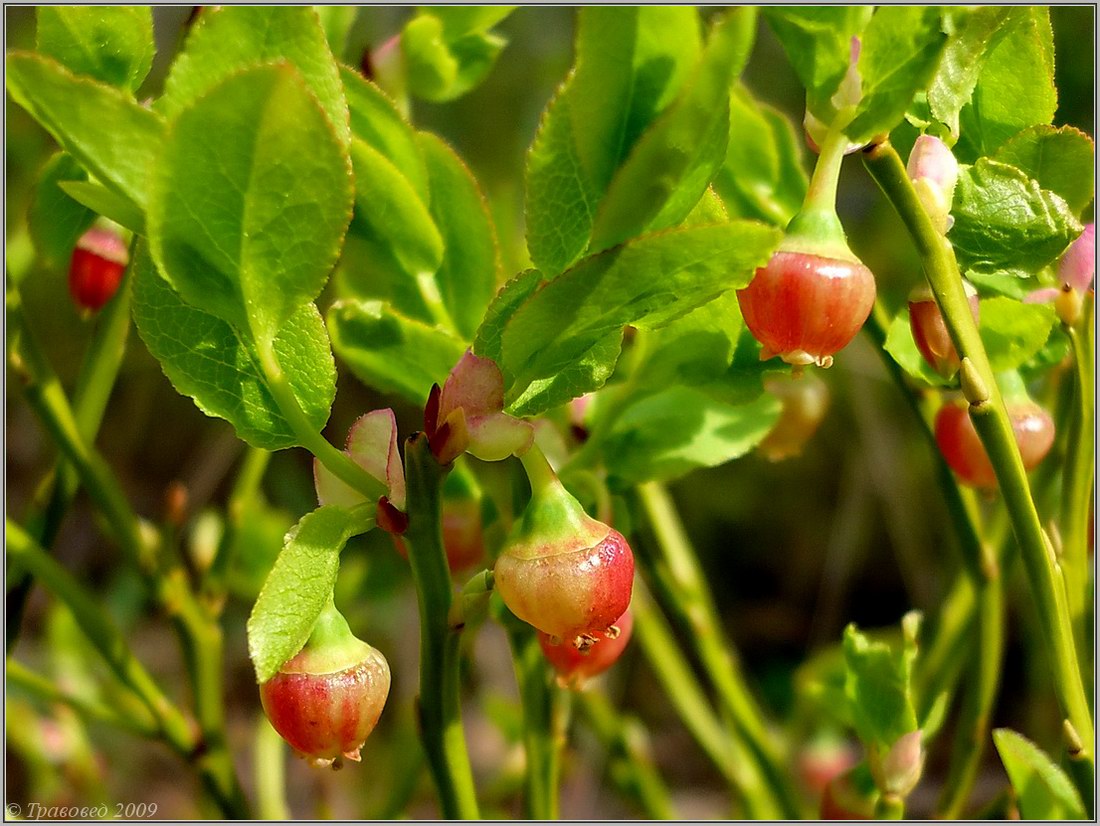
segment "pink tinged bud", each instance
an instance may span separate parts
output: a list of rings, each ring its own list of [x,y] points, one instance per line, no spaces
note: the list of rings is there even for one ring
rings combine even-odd
[[[1083,292],[1091,287],[1095,278],[1096,256],[1095,227],[1094,223],[1088,223],[1081,234],[1070,246],[1059,263],[1058,274],[1061,281],[1079,292]]]
[[[916,345],[926,362],[937,372],[946,378],[951,378],[959,371],[960,360],[939,308],[928,288],[923,287],[915,290],[910,294],[908,306],[911,331]],[[979,321],[979,297],[972,285],[964,281],[964,287],[975,324]]]
[[[387,485],[389,504],[398,510],[404,510],[406,494],[403,467],[397,444],[397,424],[392,410],[387,408],[370,412],[360,417],[349,430],[345,453],[371,476]],[[363,495],[330,472],[325,466],[315,459],[314,464],[315,487],[320,505],[332,504],[350,507],[362,504],[366,501]]]
[[[765,380],[765,389],[781,401],[782,409],[779,419],[758,447],[758,451],[770,461],[774,462],[801,455],[804,445],[811,438],[826,414],[829,404],[829,392],[824,382],[812,373],[799,376],[776,377]]]
[[[441,464],[447,464],[463,452],[467,452],[484,461],[496,461],[525,452],[533,442],[533,428],[529,423],[504,413],[504,386],[502,373],[492,360],[479,357],[468,350],[450,373],[437,399],[429,399],[430,413],[426,408],[426,427],[433,452]]]
[[[974,487],[992,489],[997,487],[997,480],[993,467],[964,404],[947,401],[938,412],[934,424],[936,442],[947,463],[963,482]],[[1049,413],[1037,404],[1027,400],[1006,403],[1012,430],[1026,470],[1031,470],[1044,459],[1054,442],[1055,426]]]
[[[907,171],[922,204],[937,230],[945,235],[953,223],[950,215],[954,191],[958,177],[958,163],[949,147],[939,138],[929,135],[921,135],[915,143],[908,162]]]
[[[384,656],[370,645],[354,637],[343,618],[333,608],[318,619],[318,627],[302,651],[282,666],[275,676],[260,686],[261,699],[265,713],[274,728],[300,754],[317,766],[338,765],[343,758],[360,761],[360,749],[376,725],[387,699],[391,680],[389,666]]]
[[[103,227],[91,227],[78,241],[72,255],[68,279],[70,293],[75,304],[83,310],[94,312],[102,308],[116,293],[129,260],[128,250],[124,241],[117,233]]]
[[[628,609],[608,630],[596,635],[596,641],[582,651],[571,643],[541,632],[537,636],[544,655],[557,672],[559,685],[566,689],[582,690],[588,680],[608,670],[619,658],[625,649],[631,637],[633,623],[632,614]]]
[[[880,776],[878,781],[883,792],[904,798],[915,788],[921,777],[924,756],[921,741],[921,731],[917,730],[901,736],[891,747],[879,765]]]
[[[758,269],[749,285],[736,293],[746,325],[762,346],[761,360],[779,355],[788,364],[830,366],[834,355],[854,338],[871,312],[876,294],[874,275],[860,261],[828,258],[813,253],[782,250],[774,254],[766,266]]]

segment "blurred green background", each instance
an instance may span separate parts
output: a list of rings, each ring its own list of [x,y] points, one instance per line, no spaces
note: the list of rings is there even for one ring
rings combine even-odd
[[[828,417],[802,457],[774,465],[753,455],[719,468],[696,472],[672,487],[727,625],[764,704],[780,719],[793,713],[795,668],[836,640],[850,620],[866,627],[895,625],[908,608],[922,609],[931,623],[955,569],[954,539],[915,420],[871,344],[860,336],[825,376],[834,399]],[[487,82],[466,97],[446,105],[414,104],[413,123],[446,138],[469,163],[490,198],[508,274],[523,266],[523,159],[546,103],[571,66],[574,10],[566,7],[519,8],[498,28],[510,41]],[[377,531],[347,550],[337,599],[354,629],[390,658],[395,684],[379,729],[364,749],[364,763],[339,773],[313,771],[300,761],[288,760],[288,791],[292,816],[370,817],[385,813],[388,797],[408,772],[413,737],[410,701],[416,690],[416,610],[405,563]],[[103,727],[82,728],[71,716],[34,704],[15,691],[8,698],[7,800],[54,800],[62,803],[157,802],[159,817],[201,817],[194,782],[181,782],[181,765],[167,750]],[[226,423],[206,417],[172,388],[135,334],[98,441],[141,515],[158,517],[167,485],[177,480],[188,486],[191,514],[223,504],[243,449]],[[514,681],[503,634],[493,626],[480,633],[470,668],[466,724],[479,788],[486,792],[486,816],[514,816],[523,749],[510,736],[517,714]],[[120,568],[117,552],[102,537],[85,497],[79,497],[56,544],[58,558],[100,592],[155,675],[174,692],[182,692],[182,670],[165,621],[145,606],[137,580]],[[648,724],[655,759],[685,817],[726,817],[724,785],[670,709],[637,649],[606,678],[606,692]],[[920,277],[916,256],[897,219],[856,159],[845,162],[839,208],[853,248],[875,273],[887,309],[897,309]],[[1008,660],[994,723],[1030,732],[1058,732],[1058,719],[1017,571]],[[1094,134],[1094,7],[1052,7],[1060,98],[1056,121]],[[33,272],[23,286],[27,314],[64,382],[71,387],[95,321],[79,318],[68,299],[63,270]],[[261,711],[243,631],[258,570],[239,572],[241,598],[230,602],[225,617],[230,734],[246,788],[251,788],[252,742]],[[78,630],[35,588],[14,656],[75,686],[96,684],[100,665],[82,650]],[[18,519],[55,454],[9,377],[7,385],[7,513]],[[26,209],[35,177],[54,147],[50,138],[7,98],[6,225],[9,241],[24,233]],[[254,520],[255,543],[276,543],[285,527],[314,504],[308,456],[296,449],[275,455],[264,483],[273,511]],[[563,817],[630,817],[605,780],[599,750],[586,735],[574,735],[563,783]],[[763,24],[744,80],[757,97],[802,120],[802,94],[778,43]],[[403,434],[418,428],[418,411],[369,391],[343,372],[328,435],[337,442],[358,414],[378,406],[395,406]],[[158,58],[139,97],[156,95],[191,14],[190,6],[155,9]],[[362,8],[344,58],[351,63],[399,30],[410,8]],[[938,737],[921,786],[911,801],[914,817],[930,810],[946,761],[949,731]],[[9,49],[34,47],[33,7],[5,8]],[[988,799],[1004,780],[995,755],[987,755],[977,795]],[[436,812],[428,779],[422,775],[410,816],[433,817]]]

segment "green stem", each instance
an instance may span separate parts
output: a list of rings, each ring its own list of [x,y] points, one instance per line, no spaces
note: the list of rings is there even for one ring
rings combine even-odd
[[[696,556],[671,497],[662,485],[650,482],[637,487],[637,494],[655,541],[656,558],[643,557],[644,569],[654,582],[654,586],[667,592],[668,602],[689,634],[691,642],[717,692],[720,706],[748,747],[748,753],[767,783],[770,795],[785,817],[798,817],[797,797],[783,770],[777,750],[772,745],[776,739],[765,721],[764,715],[749,691],[731,645],[724,633]]]
[[[142,538],[138,518],[131,508],[125,495],[106,462],[82,437],[79,425],[60,384],[26,325],[18,292],[9,288],[7,299],[9,334],[14,339],[9,347],[9,362],[14,373],[21,378],[26,398],[65,459],[73,466],[88,493],[102,513],[129,562],[148,575],[153,564],[148,544]]]
[[[139,521],[109,465],[96,450],[86,443],[58,380],[25,325],[17,292],[8,290],[9,323],[16,339],[8,354],[13,368],[23,379],[25,396],[68,462],[73,465],[87,493],[99,507],[129,563],[142,575],[147,586],[172,617],[191,670],[196,708],[203,735],[201,754],[194,758],[209,792],[225,814],[237,817],[247,816],[247,805],[241,792],[225,741],[221,671],[221,631],[214,622],[208,618],[190,588],[181,568],[161,570],[153,545],[143,535]]]
[[[48,679],[32,671],[13,659],[8,659],[6,665],[6,675],[9,688],[20,689],[46,703],[59,703],[71,708],[87,721],[102,722],[144,738],[155,739],[160,737],[161,731],[153,717],[143,714],[135,717],[131,711],[123,714],[106,705],[65,691],[53,680]]]
[[[1078,327],[1067,327],[1066,332],[1071,342],[1075,368],[1074,399],[1071,415],[1064,472],[1061,517],[1062,560],[1066,583],[1068,606],[1078,651],[1082,654],[1084,673],[1092,674],[1090,653],[1092,648],[1090,595],[1092,591],[1088,553],[1089,522],[1095,464],[1094,459],[1094,383],[1091,340],[1092,326],[1091,312],[1085,311]]]
[[[134,655],[121,632],[105,614],[98,599],[90,593],[27,534],[20,526],[6,519],[6,545],[9,556],[18,559],[44,587],[71,610],[82,631],[121,682],[140,698],[156,721],[159,732],[174,750],[187,757],[191,757],[197,744],[192,726],[161,690]]]
[[[224,600],[226,579],[232,564],[232,552],[247,508],[258,496],[261,484],[272,454],[259,448],[249,447],[228,499],[226,525],[209,569],[204,576],[201,588],[205,602],[215,612],[219,611]]]
[[[263,820],[290,820],[291,814],[286,798],[285,742],[272,726],[265,715],[260,714],[257,721],[253,747],[254,774],[258,817]]]
[[[973,641],[977,600],[976,588],[971,578],[959,572],[942,603],[934,636],[921,653],[914,678],[914,693],[916,697],[918,720],[923,721],[943,694],[952,695],[965,666],[973,654]]]
[[[1028,575],[1051,662],[1055,688],[1061,707],[1084,744],[1081,760],[1093,763],[1094,730],[1080,670],[1062,577],[1030,494],[1027,477],[1001,395],[969,307],[952,247],[934,228],[913,188],[900,157],[888,141],[869,147],[864,156],[867,168],[906,224],[921,256],[926,275],[954,343],[963,361],[961,376],[970,404],[971,418],[994,467]]]
[[[269,389],[281,413],[290,426],[300,445],[312,453],[326,468],[340,479],[358,491],[369,501],[374,501],[388,493],[386,485],[372,476],[345,453],[331,444],[308,419],[290,385],[289,379],[280,365],[272,344],[260,342],[258,347],[262,369]]]
[[[874,815],[875,819],[880,820],[902,820],[905,816],[905,804],[903,799],[896,795],[892,794],[883,794],[876,800]]]
[[[591,691],[579,692],[576,698],[578,707],[585,722],[608,752],[611,778],[623,795],[635,803],[644,817],[649,820],[676,820],[667,786],[653,764],[649,751],[644,728],[634,719],[621,716],[602,693]]]
[[[960,721],[957,728],[956,739],[947,778],[937,806],[937,817],[951,820],[961,818],[973,786],[990,733],[990,721],[999,686],[1005,645],[1004,632],[1005,620],[1003,580],[999,576],[988,578],[981,587],[978,595],[977,646],[978,657],[973,661]]]
[[[405,460],[409,524],[404,537],[417,593],[420,618],[420,685],[418,709],[421,734],[430,769],[439,794],[443,817],[447,819],[479,819],[478,806],[461,718],[459,672],[459,632],[451,628],[448,617],[453,597],[453,590],[442,542],[440,522],[442,484],[446,471],[440,467],[431,452],[426,435],[419,433],[406,442]]]
[[[991,558],[981,538],[979,513],[973,492],[962,486],[946,462],[938,446],[931,423],[934,412],[910,389],[906,374],[885,348],[889,319],[880,301],[876,301],[871,315],[863,327],[875,343],[883,362],[920,424],[922,435],[934,461],[938,486],[949,512],[959,543],[963,563],[975,584],[980,584],[986,577],[986,572],[991,569]]]
[[[731,739],[685,657],[681,646],[641,583],[635,583],[631,608],[634,619],[634,634],[649,664],[685,727],[731,788],[743,800],[749,817],[764,818],[779,818],[779,810],[764,785],[759,772],[752,760],[742,760],[742,751]]]
[[[509,621],[506,625],[523,711],[524,744],[526,755],[525,789],[523,804],[524,818],[531,820],[555,820],[559,818],[558,776],[560,765],[560,747],[555,726],[562,704],[561,689],[553,684],[553,677],[533,631],[523,623]]]
[[[131,288],[132,276],[129,268],[116,294],[103,309],[84,359],[74,395],[74,415],[79,433],[87,444],[93,443],[99,430],[110,394],[113,389],[125,350],[130,327]],[[78,476],[71,465],[62,460],[57,460],[49,478],[23,522],[31,536],[45,548],[51,548],[78,487]],[[7,649],[10,653],[17,637],[31,582],[16,571],[10,571],[8,584],[9,592],[6,605],[7,627]],[[9,297],[19,301],[18,292]]]

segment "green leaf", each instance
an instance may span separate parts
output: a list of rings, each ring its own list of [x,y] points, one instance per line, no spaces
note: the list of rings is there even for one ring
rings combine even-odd
[[[648,230],[661,230],[678,224],[694,207],[725,160],[729,136],[729,88],[747,60],[755,35],[756,13],[754,7],[742,7],[730,13],[712,32],[697,68],[672,105],[645,131],[613,178],[599,207],[592,229],[590,250],[600,252]]]
[[[149,6],[39,6],[36,11],[37,31],[37,50],[43,55],[54,58],[78,75],[86,75],[131,93],[137,90],[150,70],[155,52],[152,15]]]
[[[495,291],[500,267],[494,228],[487,202],[471,172],[451,147],[435,136],[425,132],[419,132],[418,141],[427,165],[431,192],[431,216],[442,237],[443,249],[442,260],[435,275],[436,285],[457,331],[465,340],[471,340]]]
[[[249,69],[232,77],[180,113],[169,129],[154,179],[148,221],[152,252],[158,268],[187,302],[253,335],[259,343],[271,340],[290,316],[320,293],[337,259],[350,216],[352,195],[348,158],[323,113],[291,65],[282,63]]]
[[[566,368],[549,378],[532,381],[517,397],[510,401],[505,410],[514,416],[533,416],[568,402],[603,386],[614,371],[622,348],[622,331],[610,333],[597,341],[583,354],[572,361]]]
[[[917,348],[912,332],[908,310],[902,310],[892,321],[888,330],[884,348],[909,376],[931,386],[944,387],[951,386],[953,382],[943,377],[929,366]]]
[[[1080,797],[1070,780],[1059,766],[1030,740],[1009,729],[1003,728],[992,731],[993,739],[1017,797],[1021,817],[1028,820],[1083,820],[1087,817]]]
[[[452,6],[423,6],[421,10],[438,18],[442,24],[444,39],[451,44],[470,34],[486,32],[505,19],[515,10],[515,6],[497,6],[456,5]]]
[[[536,292],[512,315],[503,332],[501,369],[511,390],[507,398],[511,401],[532,381],[554,377],[598,342],[629,323],[653,328],[669,322],[726,291],[746,285],[757,267],[762,266],[781,237],[777,230],[749,222],[734,223],[667,231],[644,237],[589,258]]]
[[[766,8],[762,13],[783,47],[800,81],[807,91],[807,108],[827,123],[831,121],[832,109],[829,99],[836,91],[850,64],[852,37],[860,34],[871,19],[873,6],[841,6],[833,6]]]
[[[697,308],[651,334],[648,346],[651,354],[642,367],[638,368],[636,381],[644,388],[662,388],[677,385],[696,385],[720,379],[729,368],[743,325],[735,289],[730,291]]]
[[[103,216],[139,235],[144,235],[145,218],[144,213],[127,197],[92,181],[58,181],[57,186],[68,196],[93,212]]]
[[[1056,321],[1054,306],[1047,304],[1026,304],[1007,297],[984,298],[980,305],[980,318],[979,331],[993,370],[999,372],[1016,369],[1029,361],[1042,350]]]
[[[968,269],[965,273],[965,278],[978,288],[980,293],[984,295],[991,293],[999,295],[1004,295],[1020,300],[1026,298],[1029,294],[1042,286],[1035,276],[1021,277],[1021,273],[1013,271],[998,271],[987,273]]]
[[[779,416],[781,405],[774,397],[764,396],[748,404],[735,406],[715,400],[701,390],[687,387],[675,387],[637,400],[623,412],[601,444],[605,462],[617,486],[627,486],[649,480],[669,480],[683,475],[696,468],[717,466],[747,453],[765,437]]]
[[[411,280],[431,279],[443,260],[443,241],[426,206],[401,172],[386,157],[363,141],[356,138],[352,141],[351,155],[355,172],[355,188],[356,216],[352,231],[368,235],[376,245],[387,248]]]
[[[185,303],[156,272],[145,243],[137,245],[134,258],[134,318],[140,336],[178,392],[193,399],[203,413],[228,420],[241,439],[258,448],[275,450],[296,446],[298,442],[291,427],[282,416],[258,365],[258,358],[251,344],[245,341],[225,322]],[[294,394],[313,428],[319,433],[327,421],[335,394],[336,372],[324,324],[317,309],[309,303],[293,313],[274,342],[275,352]]]
[[[543,282],[542,274],[536,270],[527,270],[518,274],[501,287],[488,308],[475,336],[473,349],[476,355],[493,360],[499,366],[502,361],[502,338],[505,326],[519,308]]]
[[[1075,214],[1080,214],[1093,199],[1095,172],[1094,149],[1093,141],[1087,134],[1069,126],[1057,128],[1044,125],[1037,125],[1019,132],[1000,147],[994,155],[994,160],[1014,166],[1038,183],[1041,188],[1058,194]]]
[[[147,182],[154,158],[164,139],[164,122],[156,114],[138,104],[122,91],[95,81],[76,76],[56,62],[33,54],[14,52],[7,57],[7,88],[13,99],[33,116],[57,141],[61,147],[102,183],[133,202],[140,211],[147,202]]]
[[[362,382],[382,392],[395,393],[415,404],[424,404],[433,383],[441,384],[466,350],[464,342],[447,331],[404,317],[382,302],[373,301],[342,300],[333,305],[326,317],[336,353]]]
[[[533,262],[549,277],[558,275],[585,252],[599,201],[615,173],[647,126],[670,104],[694,65],[700,49],[699,15],[693,7],[628,7],[583,7],[578,13],[575,71],[548,106],[526,161],[526,194],[527,242]]]
[[[38,176],[28,215],[28,228],[36,251],[41,258],[55,267],[67,265],[78,239],[91,225],[96,217],[95,213],[76,201],[58,186],[61,181],[86,181],[87,173],[71,156],[63,152],[53,154]]]
[[[342,549],[350,537],[369,528],[361,514],[338,506],[324,506],[303,517],[287,536],[285,543],[256,601],[247,624],[249,651],[259,684],[272,678],[284,663],[300,651],[308,639],[318,616],[332,598]]]
[[[404,176],[426,205],[430,200],[426,165],[418,144],[415,132],[383,91],[356,72],[341,66],[340,73],[350,113],[351,130],[354,136],[364,141],[388,159]]]
[[[864,32],[858,66],[862,82],[862,97],[856,111],[856,117],[844,130],[853,143],[862,143],[881,133],[889,132],[902,121],[917,92],[926,88],[936,69],[946,38],[941,30],[940,11],[933,7],[899,6],[881,6],[870,20]]]
[[[282,548],[285,535],[295,525],[295,519],[284,509],[271,506],[261,497],[257,496],[244,499],[234,530],[230,537],[232,544],[229,551],[230,567],[227,576],[227,584],[230,591],[237,598],[247,602],[255,601],[276,561]]]
[[[1061,197],[1043,189],[1023,172],[1013,166],[983,158],[973,165],[961,167],[952,210],[956,222],[948,235],[963,268],[988,272],[997,270],[1034,272],[1056,259],[1082,231],[1082,226]]]
[[[488,32],[491,27],[509,14],[512,7],[470,7],[462,8],[433,7],[422,11],[405,25],[400,42],[405,65],[408,88],[413,95],[434,102],[444,102],[461,96],[480,84],[492,69],[497,57],[507,42],[504,38]]]
[[[342,59],[347,45],[348,34],[355,22],[359,10],[359,6],[323,5],[313,5],[313,9],[317,16],[332,55],[338,60]]]
[[[970,100],[987,57],[1026,13],[1023,9],[1003,6],[988,6],[965,9],[951,8],[944,13],[950,29],[943,55],[929,88],[927,97],[931,115],[946,125],[955,138],[959,135],[959,112]]]
[[[917,653],[915,637],[919,615],[914,612],[906,616],[902,624],[906,631],[901,647],[896,649],[886,642],[872,641],[852,623],[845,630],[843,644],[847,668],[846,691],[857,735],[868,746],[875,745],[884,750],[889,749],[900,737],[918,729],[910,689],[912,666]]]
[[[740,332],[729,368],[723,375],[705,385],[705,389],[711,396],[732,404],[744,404],[760,397],[765,392],[764,381],[767,376],[773,374],[790,374],[791,369],[789,365],[776,363],[773,359],[761,360],[762,347],[748,328],[743,326]]]
[[[803,202],[808,185],[800,136],[782,113],[753,99],[747,89],[738,85],[730,97],[730,134],[725,163],[714,178],[714,187],[734,217],[757,219],[785,228]]]
[[[1051,123],[1057,107],[1057,90],[1054,83],[1054,60],[1053,37],[1047,8],[1032,6],[1023,11],[1023,17],[987,56],[970,102],[960,113],[960,139],[955,149],[957,157],[964,162],[991,155],[1006,141],[1022,129],[1034,125]]]
[[[315,10],[309,6],[259,6],[227,5],[203,13],[189,35],[183,51],[175,60],[165,84],[165,92],[158,105],[169,119],[192,107],[196,101],[240,71],[264,63],[287,61],[295,67],[309,90],[316,99],[340,142],[346,147],[350,140],[349,116],[337,65],[329,49],[325,32]]]

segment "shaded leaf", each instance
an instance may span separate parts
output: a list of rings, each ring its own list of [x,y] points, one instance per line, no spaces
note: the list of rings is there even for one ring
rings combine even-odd
[[[134,319],[142,339],[178,392],[193,399],[203,413],[230,421],[241,439],[256,447],[271,451],[294,446],[299,443],[271,394],[251,344],[245,341],[225,322],[185,303],[155,271],[146,244],[138,244],[134,258]],[[294,312],[274,341],[274,349],[291,388],[311,426],[319,433],[328,419],[335,393],[336,373],[326,331],[317,308],[310,303]]]
[[[630,485],[649,480],[670,480],[699,467],[717,466],[747,453],[766,436],[778,417],[782,404],[768,395],[744,405],[732,405],[715,400],[699,389],[675,387],[640,399],[627,407],[601,443],[605,463],[617,485]]]
[[[435,275],[437,287],[457,331],[465,340],[472,340],[496,289],[499,267],[497,246],[494,229],[487,202],[471,172],[451,147],[433,135],[421,131],[418,141],[427,165],[431,191],[431,216],[442,238],[443,248],[442,259]]]
[[[55,267],[67,264],[78,239],[96,218],[95,213],[74,199],[58,186],[60,181],[86,181],[87,173],[71,156],[63,152],[59,152],[50,157],[40,173],[34,189],[33,199],[28,212],[28,229],[38,255]]]
[[[397,394],[415,404],[423,404],[433,383],[443,384],[448,374],[465,352],[465,342],[442,329],[404,317],[382,302],[345,300],[333,305],[326,317],[336,353],[360,380],[380,391]]]
[[[590,245],[591,251],[601,251],[650,230],[655,231],[677,225],[692,210],[725,160],[729,136],[729,89],[747,60],[755,33],[756,15],[754,7],[742,7],[729,13],[712,31],[699,63],[676,99],[642,135],[615,175],[601,202],[593,224]]]
[[[744,86],[738,86],[730,96],[730,134],[725,163],[716,175],[713,185],[734,217],[757,219],[785,228],[804,200],[809,181],[804,166],[801,137],[783,114],[769,106],[756,101]]]
[[[43,55],[54,58],[78,75],[85,75],[132,93],[136,91],[150,70],[155,52],[152,15],[149,6],[39,6],[36,11],[37,50]]]
[[[548,106],[527,158],[526,191],[527,242],[533,262],[549,277],[555,276],[576,260],[587,246],[598,204],[613,176],[647,126],[667,107],[683,84],[698,56],[701,42],[697,11],[691,7],[629,7],[625,8],[585,7],[578,12],[575,70]]]
[[[550,378],[535,380],[525,387],[514,399],[510,399],[506,409],[514,416],[533,416],[572,400],[603,386],[614,371],[621,351],[623,334],[619,331],[610,333],[593,344],[589,350],[572,361],[567,367]]]
[[[980,318],[979,331],[993,370],[999,372],[1016,369],[1031,360],[1044,346],[1056,321],[1054,306],[1047,304],[1027,304],[1006,297],[983,298],[980,307]]]

